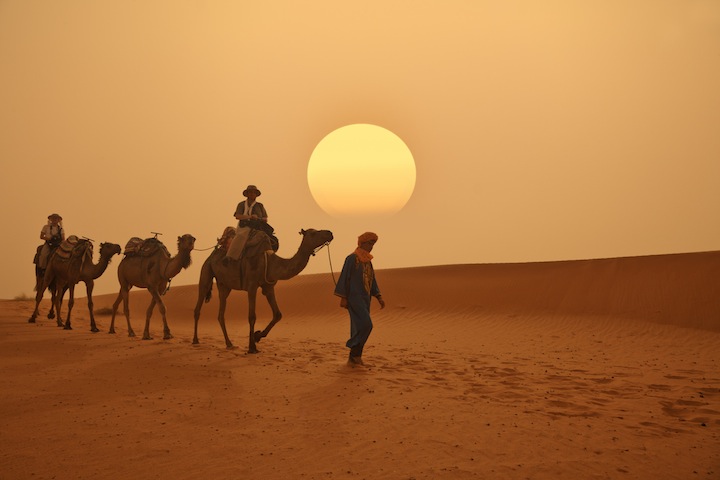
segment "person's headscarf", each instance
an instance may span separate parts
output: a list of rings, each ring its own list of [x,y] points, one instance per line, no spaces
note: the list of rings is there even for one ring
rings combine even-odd
[[[378,239],[378,235],[372,232],[366,232],[364,233],[358,237],[358,246],[363,243],[369,241],[377,242]]]
[[[357,255],[359,261],[363,263],[368,263],[372,260],[373,256],[367,251],[359,247],[362,243],[370,241],[373,242],[377,242],[378,238],[378,235],[372,232],[366,232],[358,237],[358,247],[356,248],[354,253]]]

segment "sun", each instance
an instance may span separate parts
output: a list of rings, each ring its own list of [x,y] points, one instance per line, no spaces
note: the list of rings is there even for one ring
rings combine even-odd
[[[309,188],[315,201],[328,214],[335,217],[376,215],[387,216],[397,213],[406,205],[414,190],[416,178],[416,171],[414,159],[407,145],[396,135],[387,129],[372,124],[353,124],[336,129],[324,137],[317,145],[311,155],[308,165],[307,175]]]

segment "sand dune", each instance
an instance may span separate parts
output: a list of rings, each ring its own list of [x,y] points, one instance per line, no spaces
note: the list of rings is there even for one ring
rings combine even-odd
[[[62,330],[42,315],[35,326],[27,323],[33,304],[15,301],[0,301],[0,364],[3,378],[0,478],[232,478],[246,476],[273,478],[461,479],[466,478],[538,479],[617,478],[720,478],[720,252],[579,261],[494,265],[462,265],[380,270],[377,277],[388,307],[374,312],[375,329],[366,350],[367,368],[345,366],[348,321],[335,296],[331,274],[301,276],[278,285],[278,299],[285,317],[259,345],[260,355],[246,355],[248,329],[245,292],[231,294],[227,315],[230,336],[238,348],[226,350],[217,321],[217,296],[203,306],[199,327],[200,345],[191,345],[196,286],[172,287],[165,297],[173,339],[164,341],[158,311],[151,320],[152,341],[127,337],[124,317],[116,319],[117,334],[108,336],[109,316],[97,316],[102,333],[90,334],[85,299],[76,301],[72,331]],[[131,295],[131,318],[135,332],[142,332],[148,293],[135,290]],[[260,298],[258,328],[269,321],[269,309]],[[114,294],[95,297],[96,309],[111,306]]]

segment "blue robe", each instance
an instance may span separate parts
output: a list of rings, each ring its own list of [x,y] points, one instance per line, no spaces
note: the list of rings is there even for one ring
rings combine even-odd
[[[373,326],[370,314],[370,308],[371,298],[380,294],[371,262],[363,263],[359,261],[356,254],[352,253],[346,257],[342,270],[335,289],[335,295],[346,298],[351,325],[350,338],[346,343],[346,347],[351,348],[351,355],[360,356],[372,330]]]

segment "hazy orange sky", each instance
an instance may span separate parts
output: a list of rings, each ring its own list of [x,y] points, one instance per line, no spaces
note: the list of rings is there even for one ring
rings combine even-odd
[[[4,271],[0,281],[0,299],[33,293],[33,256],[48,213],[61,213],[67,233],[124,245],[129,238],[157,232],[174,253],[177,235],[194,234],[197,249],[211,247],[225,226],[235,224],[232,214],[246,184],[257,184],[281,244],[279,254],[288,258],[298,249],[300,228],[331,229],[336,238],[330,249],[335,270],[364,230],[377,231],[376,269],[439,264],[539,261],[717,250],[720,243],[720,2],[712,0],[578,2],[574,1],[421,1],[309,2],[0,0],[0,127],[1,189],[5,228],[0,245]],[[307,163],[316,144],[331,131],[354,122],[378,125],[399,135],[414,155],[417,172],[415,191],[403,210],[389,218],[333,218],[315,204],[307,183]],[[192,267],[175,278],[173,285],[197,283],[200,266],[210,252],[195,252]],[[96,287],[97,294],[117,291],[117,256]],[[325,251],[312,259],[305,273],[330,272]],[[366,175],[367,189],[372,194],[373,176]]]

